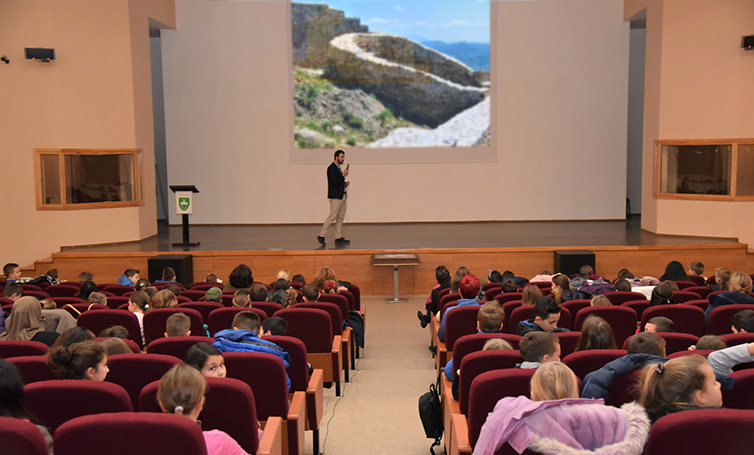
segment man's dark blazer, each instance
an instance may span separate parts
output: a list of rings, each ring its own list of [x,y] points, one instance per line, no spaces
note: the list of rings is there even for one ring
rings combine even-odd
[[[345,178],[337,165],[333,161],[327,169],[328,191],[328,199],[343,199],[345,191]]]

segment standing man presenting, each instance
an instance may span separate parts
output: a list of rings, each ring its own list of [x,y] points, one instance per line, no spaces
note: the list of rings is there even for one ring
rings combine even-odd
[[[347,194],[346,189],[350,183],[344,179],[349,173],[348,165],[345,169],[341,168],[345,160],[345,152],[342,150],[337,150],[334,154],[334,159],[327,169],[328,191],[328,197],[330,205],[330,210],[327,218],[324,222],[320,233],[317,239],[322,246],[326,245],[325,236],[331,225],[335,222],[335,243],[341,245],[350,243],[350,240],[345,239],[342,234],[342,224],[345,217],[347,204]]]

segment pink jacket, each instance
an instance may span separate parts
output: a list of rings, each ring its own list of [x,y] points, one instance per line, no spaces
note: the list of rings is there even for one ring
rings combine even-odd
[[[626,404],[620,409],[604,405],[603,400],[575,399],[535,402],[523,396],[501,398],[487,418],[474,449],[473,455],[492,455],[507,442],[519,454],[528,448],[543,454],[573,455],[577,454],[626,455],[636,455],[641,454],[648,435],[650,425],[644,409],[636,403]]]

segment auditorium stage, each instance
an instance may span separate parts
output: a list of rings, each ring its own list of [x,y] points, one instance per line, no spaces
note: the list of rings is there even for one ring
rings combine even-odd
[[[277,270],[282,267],[311,279],[318,268],[331,266],[340,278],[360,284],[366,295],[386,295],[392,293],[392,268],[371,266],[371,254],[389,252],[413,252],[419,255],[422,265],[400,268],[401,294],[424,294],[433,286],[434,267],[445,263],[451,270],[463,264],[485,279],[488,269],[511,270],[526,277],[553,268],[553,250],[586,249],[595,252],[597,273],[612,277],[624,266],[639,274],[661,275],[668,261],[704,261],[709,274],[717,265],[737,270],[749,270],[753,268],[745,245],[733,239],[658,235],[641,230],[639,217],[635,216],[626,221],[455,222],[370,224],[346,223],[343,234],[353,242],[345,247],[335,246],[331,235],[325,248],[316,243],[319,225],[229,225],[191,226],[191,240],[201,242],[200,246],[187,249],[170,245],[181,240],[181,226],[160,225],[157,235],[141,241],[107,245],[63,247],[60,253],[52,253],[52,261],[39,261],[36,267],[40,273],[53,266],[58,268],[63,278],[74,280],[83,269],[95,272],[95,281],[106,282],[130,266],[146,271],[147,258],[156,255],[189,252],[194,256],[194,280],[202,280],[210,271],[224,278],[236,264],[245,263],[253,269],[255,280],[272,281]]]

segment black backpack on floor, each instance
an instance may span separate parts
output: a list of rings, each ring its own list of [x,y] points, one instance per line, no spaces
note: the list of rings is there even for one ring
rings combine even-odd
[[[430,448],[430,452],[435,455],[434,448],[440,445],[443,433],[442,407],[439,394],[440,386],[440,379],[438,376],[438,383],[429,385],[429,391],[421,396],[418,403],[419,409],[419,413],[424,429],[427,438],[435,439]]]

